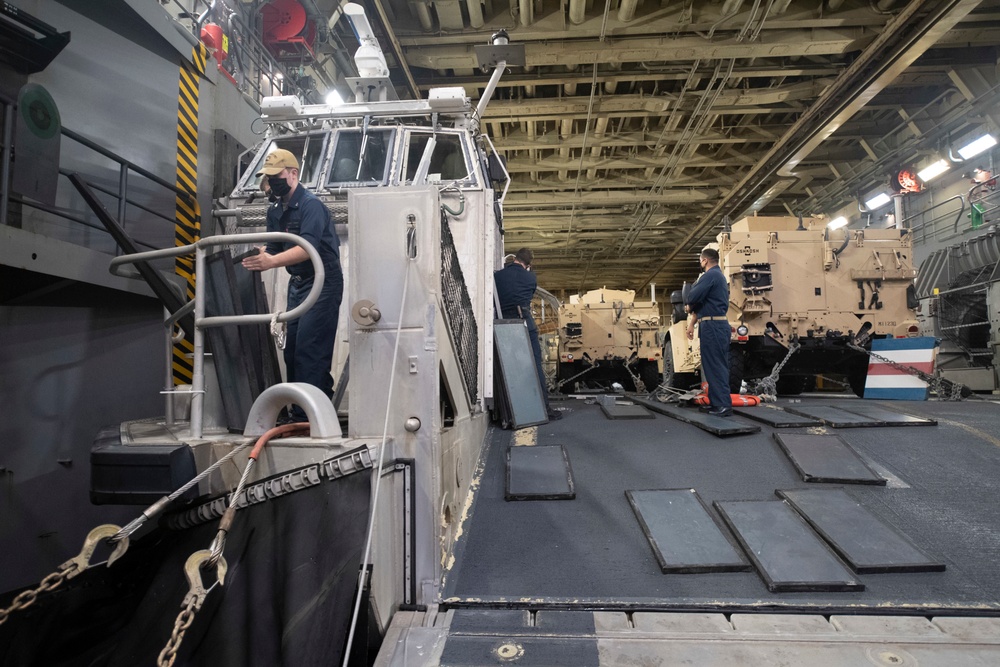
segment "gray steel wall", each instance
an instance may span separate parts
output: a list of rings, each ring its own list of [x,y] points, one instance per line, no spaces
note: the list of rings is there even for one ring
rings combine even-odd
[[[142,507],[93,507],[89,501],[89,447],[101,426],[164,413],[161,395],[165,363],[161,306],[154,300],[77,281],[53,282],[47,289],[0,289],[0,403],[3,415],[0,434],[0,592],[34,584],[80,550],[84,536],[96,525],[108,522],[121,524],[137,516]],[[58,106],[63,124],[173,183],[175,168],[177,96],[179,54],[121,2],[14,0],[18,7],[62,31],[72,31],[71,44],[42,72],[26,78],[47,88]],[[199,191],[205,234],[216,231],[210,217],[213,131],[221,127],[249,147],[255,139],[249,128],[254,115],[235,89],[213,71],[201,85]],[[55,237],[113,255],[115,247],[107,234],[26,210],[23,228],[40,234],[39,243]],[[117,188],[117,165],[63,137],[61,166],[83,173],[90,180]],[[132,208],[125,225],[132,237],[161,247],[173,245],[173,225]],[[130,195],[167,215],[173,215],[173,196],[134,175],[130,179]],[[59,179],[59,205],[90,216],[68,181]],[[0,277],[10,285],[22,285],[37,276],[21,269],[0,266]],[[0,68],[0,87],[13,96],[24,79]],[[116,211],[115,200],[101,196],[109,210]]]

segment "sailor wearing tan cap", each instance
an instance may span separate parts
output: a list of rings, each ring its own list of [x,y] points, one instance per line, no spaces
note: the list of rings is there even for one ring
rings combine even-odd
[[[268,154],[258,175],[265,178],[271,193],[276,199],[267,212],[267,231],[296,234],[309,242],[318,252],[325,268],[325,280],[319,299],[309,311],[299,319],[289,322],[284,357],[288,382],[304,382],[320,388],[328,397],[332,396],[333,382],[331,367],[343,289],[343,277],[339,253],[339,241],[328,210],[320,200],[299,183],[299,162],[290,151],[278,148]],[[245,258],[242,263],[246,269],[256,272],[285,266],[290,275],[287,310],[291,310],[303,302],[313,286],[314,269],[304,248],[289,242],[271,242],[261,248],[260,254]],[[292,421],[306,421],[305,413],[296,405],[291,412]]]

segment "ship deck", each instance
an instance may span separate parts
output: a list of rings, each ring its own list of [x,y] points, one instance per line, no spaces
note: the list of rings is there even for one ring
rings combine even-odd
[[[456,549],[456,561],[446,578],[442,607],[620,610],[914,614],[923,615],[1000,615],[1000,514],[995,509],[1000,487],[1000,408],[992,401],[934,402],[872,401],[807,393],[794,403],[779,398],[778,407],[871,405],[938,420],[935,426],[836,429],[828,426],[778,429],[737,416],[732,420],[762,427],[758,433],[719,438],[690,424],[658,414],[651,419],[611,420],[591,401],[569,399],[560,404],[564,419],[517,432],[491,430],[480,471],[481,480]],[[842,487],[855,501],[910,539],[922,551],[946,565],[945,571],[856,575],[865,590],[834,592],[771,592],[757,572],[663,574],[626,496],[626,490],[695,489],[715,515],[714,501],[776,500],[775,490]],[[868,465],[888,480],[886,486],[806,483],[776,442],[773,433],[834,433],[843,437]],[[506,454],[509,446],[564,445],[571,465],[576,494],[573,500],[505,501]]]

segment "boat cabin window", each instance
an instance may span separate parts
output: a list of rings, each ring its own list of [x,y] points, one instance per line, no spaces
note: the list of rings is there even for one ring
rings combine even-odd
[[[261,179],[255,175],[261,168],[267,155],[279,148],[290,151],[298,159],[300,166],[299,181],[308,187],[316,184],[329,132],[323,132],[297,136],[281,137],[272,140],[265,150],[259,153],[254,163],[248,171],[243,188],[255,190],[259,188]]]
[[[471,179],[469,160],[463,148],[462,135],[439,132],[435,134],[436,142],[428,170],[428,182],[467,181]],[[431,133],[414,132],[408,135],[406,165],[404,177],[406,182],[412,183]]]
[[[327,181],[327,185],[345,185],[360,186],[380,185],[386,182],[390,155],[393,142],[393,133],[391,129],[368,129],[367,141],[363,141],[363,133],[359,130],[340,130],[336,135],[334,152]]]

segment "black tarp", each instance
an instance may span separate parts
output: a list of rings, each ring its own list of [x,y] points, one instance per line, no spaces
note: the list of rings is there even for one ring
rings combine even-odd
[[[238,511],[225,551],[229,569],[224,586],[212,590],[185,636],[174,665],[211,667],[282,666],[340,664],[352,612],[369,510],[370,474],[365,471],[294,492]],[[32,667],[152,665],[169,638],[188,585],[182,566],[192,552],[209,547],[218,525],[216,520],[178,533],[159,529],[137,541],[113,568],[94,567],[51,593],[42,595],[32,607],[13,613],[0,628],[0,666]],[[14,596],[10,594],[0,601],[5,608]]]

